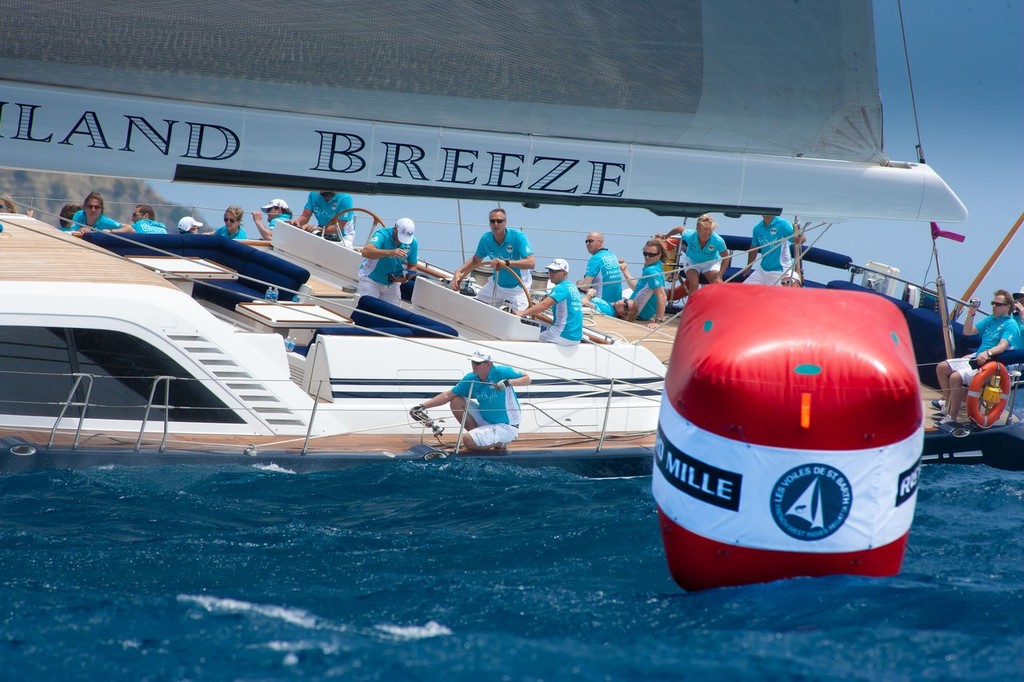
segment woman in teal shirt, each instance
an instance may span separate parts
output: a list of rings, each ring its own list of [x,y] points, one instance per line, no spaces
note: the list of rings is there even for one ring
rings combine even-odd
[[[244,212],[240,206],[232,205],[225,210],[224,217],[224,225],[217,229],[213,234],[235,240],[248,240],[247,234],[241,225]]]

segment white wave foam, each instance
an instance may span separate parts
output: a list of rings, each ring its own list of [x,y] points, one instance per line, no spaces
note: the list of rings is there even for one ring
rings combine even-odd
[[[239,600],[202,595],[178,595],[177,600],[181,602],[189,602],[197,604],[211,613],[219,613],[254,614],[269,618],[281,620],[287,623],[310,629],[318,629],[323,625],[317,617],[302,609],[292,608],[270,605],[256,604]]]
[[[257,464],[253,465],[257,470],[291,474],[296,474],[297,472],[280,466],[274,463],[268,464]]]
[[[422,639],[441,636],[445,636],[453,634],[450,629],[434,621],[430,621],[423,626],[376,625],[376,629],[385,633],[397,640],[405,640],[405,641]]]

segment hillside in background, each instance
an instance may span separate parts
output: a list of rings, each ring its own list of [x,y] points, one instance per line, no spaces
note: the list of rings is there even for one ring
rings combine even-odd
[[[0,170],[0,194],[10,194],[21,212],[32,207],[35,211],[35,218],[48,223],[55,223],[61,209],[67,203],[80,203],[90,191],[96,191],[103,195],[106,215],[118,221],[129,222],[133,208],[138,204],[151,204],[156,212],[156,219],[172,228],[182,216],[191,215],[191,207],[170,204],[146,183],[138,180],[43,172],[8,171]]]

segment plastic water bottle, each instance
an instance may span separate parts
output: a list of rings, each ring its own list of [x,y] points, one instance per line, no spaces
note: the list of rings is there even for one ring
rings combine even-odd
[[[284,344],[287,352],[293,352],[296,347],[296,340],[293,336],[289,336],[284,340]]]
[[[266,291],[265,296],[265,301],[276,303],[279,299],[279,289],[275,286],[271,285]]]

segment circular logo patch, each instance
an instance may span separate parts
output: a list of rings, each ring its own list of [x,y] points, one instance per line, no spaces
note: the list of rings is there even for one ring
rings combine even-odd
[[[781,476],[773,487],[770,503],[771,514],[778,527],[789,536],[802,541],[812,541],[825,538],[836,532],[849,516],[852,502],[852,488],[849,481],[841,471],[826,464],[812,463],[793,468]]]

